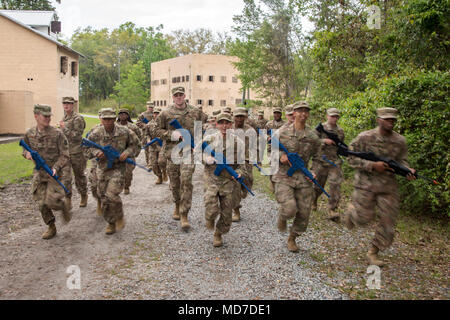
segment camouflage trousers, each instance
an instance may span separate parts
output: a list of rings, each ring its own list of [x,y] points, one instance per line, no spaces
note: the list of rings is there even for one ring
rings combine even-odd
[[[340,188],[343,178],[342,171],[340,167],[328,166],[320,166],[314,169],[317,176],[316,179],[321,186],[325,188],[325,185],[328,180],[330,198],[328,202],[328,209],[334,210],[338,207],[340,199]],[[322,193],[322,190],[315,185],[314,186],[314,196],[313,203],[317,203],[317,200]]]
[[[345,213],[353,224],[359,226],[365,225],[375,219],[376,213],[375,208],[377,208],[379,219],[379,221],[375,231],[375,236],[371,243],[382,251],[388,248],[393,242],[395,231],[395,225],[400,203],[400,199],[397,190],[382,190],[372,191],[355,188],[352,195],[353,202],[350,204]]]
[[[245,164],[245,168],[246,172],[244,177],[244,181],[243,181],[250,190],[252,190],[254,180],[253,175],[253,165],[251,164]],[[238,184],[238,186],[240,190],[241,191],[237,193],[236,207],[234,208],[241,208],[242,206],[240,203],[242,199],[244,199],[248,196],[248,192],[243,185]]]
[[[127,163],[125,165],[126,169],[125,170],[124,183],[124,187],[125,189],[129,189],[131,185],[133,177],[133,172],[135,168],[135,166]],[[131,158],[131,159],[135,161],[135,158]]]
[[[205,183],[204,203],[205,207],[205,220],[215,220],[219,215],[219,218],[216,223],[216,229],[222,234],[229,232],[232,222],[232,211],[235,206],[237,201],[240,201],[241,188],[238,182],[230,180],[220,185],[212,183]],[[204,181],[208,181],[206,175]]]
[[[123,217],[123,206],[120,194],[124,188],[124,184],[125,166],[120,167],[122,168],[110,169],[103,171],[97,167],[98,186],[97,191],[99,196],[100,196],[102,213],[105,220],[109,223],[113,223]]]
[[[180,215],[187,215],[191,207],[193,186],[192,181],[192,176],[194,172],[195,168],[195,164],[174,164],[170,158],[167,161],[167,173],[170,179],[169,186],[172,193],[173,201],[180,205]]]
[[[279,211],[280,217],[284,220],[294,219],[290,230],[290,234],[296,237],[307,230],[313,197],[314,190],[312,186],[303,186],[293,187],[287,184],[280,182],[275,182],[275,194],[277,202],[280,204]]]
[[[165,155],[161,150],[156,150],[154,149],[150,151],[150,162],[152,165],[152,169],[156,176],[162,179],[162,175],[165,170],[166,172],[167,161]]]
[[[87,195],[87,178],[85,172],[87,161],[82,152],[75,154],[70,154],[70,164],[72,169],[76,187],[80,195]],[[72,178],[67,188],[72,192]]]
[[[150,152],[149,147],[148,147],[144,149],[145,153],[146,164],[148,168],[151,168],[152,167],[152,163],[150,157]],[[146,142],[142,145],[144,145],[148,142]]]
[[[90,188],[93,196],[94,198],[99,199],[99,197],[97,193],[97,185],[98,187],[97,178],[97,161],[94,159],[92,159],[91,162],[91,167],[89,173],[88,179],[90,184]]]
[[[39,174],[35,173],[33,177],[32,185],[31,189],[33,200],[38,202],[40,212],[43,220],[45,224],[49,225],[51,223],[55,222],[55,217],[53,214],[52,210],[63,210],[64,206],[64,202],[65,194],[64,189],[52,178],[48,176],[44,177],[38,173]],[[69,179],[63,179],[60,173],[60,180],[67,188]],[[70,174],[70,169],[71,168],[67,167],[66,174]]]

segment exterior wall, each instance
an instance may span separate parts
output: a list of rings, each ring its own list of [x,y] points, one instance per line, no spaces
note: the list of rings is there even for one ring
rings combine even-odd
[[[162,101],[163,107],[172,104],[171,88],[178,86],[185,86],[186,93],[186,97],[191,105],[198,106],[198,100],[202,100],[203,104],[203,111],[209,114],[226,106],[232,109],[236,108],[236,103],[242,101],[241,83],[237,77],[239,73],[231,63],[237,61],[238,57],[219,55],[194,54],[170,59],[154,63],[151,66],[152,71],[151,100],[157,104]],[[258,99],[257,95],[251,91],[250,94],[251,99]],[[177,78],[180,77],[180,82],[173,82],[173,78]],[[201,81],[197,81],[197,76],[201,76]],[[209,81],[209,76],[213,76],[213,81]],[[209,106],[209,100],[212,100],[213,105]],[[186,81],[186,76],[189,76],[189,81]],[[271,113],[266,111],[266,117]],[[237,82],[232,82],[234,77]],[[166,80],[165,84],[160,80]]]
[[[38,103],[52,105],[52,125],[54,125],[63,118],[62,97],[66,95],[72,96],[78,101],[78,76],[75,78],[71,76],[70,62],[79,58],[75,54],[58,47],[58,45],[11,21],[4,17],[0,16],[0,89],[12,91],[28,91],[33,93],[33,105]],[[69,65],[68,71],[65,76],[60,71],[60,55],[68,55]],[[18,128],[22,127],[24,123],[19,122],[8,124]],[[11,122],[11,119],[1,118],[0,122],[6,121]],[[20,133],[24,133],[26,129]],[[31,116],[33,116],[32,109]]]
[[[57,59],[58,69],[56,72],[57,84],[57,104],[54,105],[60,110],[60,117],[55,119],[59,121],[63,118],[62,98],[68,96],[74,97],[76,101],[74,110],[78,112],[79,108],[78,99],[79,101],[79,60],[77,55],[61,47],[57,47],[57,51],[58,57]],[[61,56],[66,56],[68,59],[68,68],[66,74],[61,73],[59,67]],[[76,76],[72,76],[72,62],[76,62]]]
[[[0,121],[0,134],[24,134],[27,129],[35,125],[33,110],[34,106],[33,101],[33,93],[29,91],[12,91],[2,90],[0,93],[0,114],[2,115],[2,119],[7,121]]]

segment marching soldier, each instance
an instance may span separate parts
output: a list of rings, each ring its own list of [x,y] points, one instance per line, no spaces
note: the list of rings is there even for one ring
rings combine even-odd
[[[287,120],[287,121],[284,125],[288,124],[292,124],[295,120],[294,112],[293,110],[293,106],[291,105],[289,105],[285,107],[285,113]]]
[[[120,153],[120,158],[114,162],[112,168],[107,169],[107,159],[105,155],[102,151],[95,148],[89,148],[89,152],[90,158],[98,157],[97,172],[98,194],[100,198],[102,214],[108,225],[105,232],[109,235],[121,230],[125,224],[122,200],[121,201],[120,194],[124,187],[126,166],[124,161],[129,157],[133,157],[138,152],[139,146],[139,141],[135,133],[126,127],[115,124],[116,114],[112,108],[105,108],[100,110],[100,120],[102,125],[93,130],[89,136],[90,140],[102,146],[110,145]]]
[[[311,181],[298,169],[290,178],[286,173],[291,165],[286,154],[280,151],[280,166],[278,172],[272,177],[275,184],[275,195],[277,200],[280,205],[277,225],[280,232],[284,232],[287,228],[286,220],[294,218],[287,242],[288,251],[295,252],[299,250],[296,244],[295,239],[306,231],[308,225],[314,189]],[[307,165],[310,159],[317,160],[319,156],[321,144],[318,137],[313,130],[306,126],[306,122],[309,116],[310,107],[306,102],[300,101],[293,105],[295,120],[292,124],[286,125],[279,129],[279,140],[290,152],[297,153]]]
[[[270,129],[274,131],[282,127],[285,123],[282,119],[282,109],[278,107],[277,107],[273,109],[273,115],[274,119],[267,122],[266,125],[266,129]],[[272,174],[268,176],[271,182],[271,189],[273,193],[275,189],[275,187]],[[267,155],[270,159],[271,149],[271,144],[267,144]]]
[[[28,129],[24,136],[24,140],[33,150],[37,151],[47,164],[53,171],[53,175],[59,176],[61,182],[67,187],[71,180],[69,148],[69,144],[63,132],[56,128],[50,126],[51,116],[51,107],[47,105],[38,104],[34,106],[34,117],[36,121],[36,126]],[[69,201],[65,196],[64,189],[51,177],[42,168],[38,170],[34,169],[31,189],[33,200],[37,201],[44,223],[48,226],[48,230],[42,235],[42,239],[52,239],[56,234],[55,217],[52,210],[62,210],[63,217],[66,222],[69,222],[71,218],[71,209]],[[32,160],[31,154],[24,149],[23,156],[28,160]]]
[[[256,121],[249,117],[249,113],[247,108],[243,108],[245,109],[246,116],[246,120],[245,120],[247,125],[248,125],[254,129],[255,129],[256,131],[257,127]]]
[[[100,197],[98,196],[97,189],[98,185],[97,180],[97,160],[94,158],[91,159],[89,151],[89,148],[85,147],[83,147],[83,153],[86,159],[90,159],[91,166],[89,171],[88,180],[90,185],[90,189],[94,198],[97,200],[97,206],[96,211],[98,215],[102,214]],[[102,125],[100,124],[96,124],[95,126],[91,128],[89,132],[85,135],[88,140],[89,138],[90,133],[98,127]],[[99,111],[99,115],[100,117],[100,113]]]
[[[163,180],[165,182],[168,180],[166,168],[167,162],[164,150],[164,146],[165,145],[161,146],[157,143],[153,143],[152,145],[148,147],[150,150],[150,156],[152,167],[153,172],[158,178],[155,184],[162,184]],[[155,118],[147,124],[146,129],[146,134],[149,141],[156,138],[155,132],[157,124],[156,120],[162,110],[158,107],[156,107],[153,114]]]
[[[258,113],[258,119],[256,121],[256,127],[259,129],[265,129],[267,124],[268,120],[264,118],[264,112],[263,110],[259,110]]]
[[[69,143],[70,165],[73,171],[75,183],[77,189],[81,196],[80,207],[86,207],[88,198],[87,181],[85,172],[87,161],[83,154],[81,145],[83,132],[86,126],[84,118],[78,113],[74,111],[74,105],[75,101],[73,97],[64,97],[62,100],[64,111],[64,115],[63,120],[59,122],[60,129],[61,129]],[[72,184],[71,180],[67,187],[69,191],[72,191]],[[71,206],[71,193],[67,198]]]
[[[375,218],[375,208],[378,208],[379,221],[371,247],[367,253],[367,257],[371,265],[383,266],[384,262],[378,258],[378,253],[388,248],[393,242],[395,230],[395,224],[400,202],[396,177],[389,166],[384,162],[374,162],[358,158],[353,156],[349,156],[349,164],[356,169],[354,184],[353,201],[349,206],[344,216],[344,223],[350,230],[355,226],[366,224]],[[407,158],[407,146],[405,137],[393,131],[397,118],[398,111],[394,108],[379,108],[377,112],[377,128],[360,133],[350,144],[349,149],[354,151],[365,152],[372,152],[378,156],[385,157],[396,161],[403,166],[408,167]],[[408,173],[407,180],[415,180],[414,175]],[[409,169],[414,173],[415,169]]]
[[[174,119],[177,119],[184,129],[189,131],[192,137],[194,136],[194,121],[202,121],[202,112],[197,108],[186,103],[185,98],[185,91],[184,87],[176,87],[172,89],[172,94],[174,103],[166,109],[160,113],[156,120],[157,124],[155,134],[162,139],[165,144],[165,153],[167,161],[167,170],[170,181],[170,187],[175,205],[175,209],[172,217],[176,220],[181,219],[181,227],[186,232],[190,227],[188,220],[188,213],[191,207],[193,186],[192,183],[192,175],[195,169],[195,165],[192,156],[190,164],[180,163],[182,164],[175,164],[171,156],[173,148],[178,144],[182,137],[180,132],[175,129],[168,123]]]
[[[322,142],[322,156],[325,155],[328,160],[335,164],[334,165],[321,158],[318,163],[312,164],[317,175],[317,180],[321,186],[325,186],[328,178],[330,198],[328,202],[328,211],[329,219],[335,221],[339,221],[339,214],[336,210],[338,206],[340,198],[340,186],[343,180],[343,176],[341,167],[343,163],[337,154],[337,147],[333,141],[327,137],[325,133],[316,132],[319,136]],[[327,109],[327,121],[322,125],[326,130],[336,134],[342,142],[344,140],[345,136],[342,128],[337,125],[337,123],[340,114],[338,109],[334,108]],[[313,210],[316,210],[317,206],[317,201],[322,192],[316,185],[313,203]]]
[[[203,130],[206,131],[206,130],[215,129],[216,127],[216,116],[209,116],[207,120],[209,120],[203,126]]]
[[[145,129],[145,125],[153,119],[153,113],[154,103],[150,101],[147,101],[147,103],[146,107],[147,107],[146,111],[140,114],[137,119],[136,124],[140,129],[144,131]],[[146,163],[148,168],[151,168],[150,155],[148,148],[145,149],[145,153]],[[144,145],[148,142],[147,138],[144,134],[143,140],[142,138],[141,144]]]
[[[136,134],[140,142],[144,140],[142,132],[140,128],[136,125],[135,125],[131,119],[129,110],[125,108],[119,110],[118,117],[117,121],[119,125],[125,126]],[[135,168],[135,166],[127,163],[126,164],[125,181],[124,190],[124,194],[130,194],[130,188],[133,176],[133,171]],[[137,153],[129,158],[135,159],[139,154],[141,149],[141,143],[139,146]]]
[[[217,177],[214,173],[216,168],[215,159],[211,156],[207,156],[204,171],[205,191],[204,196],[206,227],[210,230],[215,230],[213,241],[213,247],[219,247],[223,245],[222,235],[229,232],[232,222],[232,210],[236,205],[236,200],[240,198],[241,189],[239,183],[224,170]],[[227,135],[226,131],[232,127],[232,119],[230,114],[226,113],[220,113],[217,119],[217,132],[208,136],[204,139],[211,147],[214,151],[222,153],[226,159],[227,157],[226,151],[231,149],[230,143],[234,143],[234,164],[230,165],[240,177],[245,174],[245,166],[238,164],[237,152],[239,143],[245,143],[237,137],[235,139],[227,140]],[[220,218],[216,222],[218,216]]]

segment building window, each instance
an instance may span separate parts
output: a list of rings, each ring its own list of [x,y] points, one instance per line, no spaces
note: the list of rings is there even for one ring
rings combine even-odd
[[[73,61],[71,64],[71,75],[75,77],[77,76],[78,72],[78,66],[76,61]]]
[[[60,72],[64,74],[66,74],[68,70],[68,57],[66,56],[61,56],[60,61]]]
[[[161,85],[163,85],[167,84],[167,79],[161,79]]]
[[[172,79],[172,83],[176,83],[176,77],[173,77]]]
[[[166,106],[167,101],[165,99],[164,102],[164,106]]]
[[[236,105],[238,105],[242,103],[242,99],[236,99],[235,102]]]
[[[238,81],[237,77],[232,77],[232,81],[233,83],[237,83]]]
[[[197,81],[202,81],[202,76],[201,75],[197,75],[196,77]]]
[[[221,82],[226,82],[226,76],[221,76]]]
[[[208,106],[213,106],[214,105],[214,101],[212,100],[208,100]]]
[[[209,82],[214,82],[214,76],[210,75],[208,78]]]
[[[182,76],[182,82],[185,82],[185,76]]]
[[[197,105],[203,105],[203,100],[202,99],[198,99],[197,101]]]
[[[221,106],[224,107],[226,106],[226,100],[221,100],[220,103]]]
[[[185,80],[186,78],[186,82],[189,82],[189,75],[186,75]]]

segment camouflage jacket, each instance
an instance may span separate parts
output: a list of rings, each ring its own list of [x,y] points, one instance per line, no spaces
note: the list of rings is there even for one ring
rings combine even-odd
[[[143,121],[144,118],[150,121],[153,119],[153,113],[149,112],[150,111],[146,111],[142,113],[138,116],[136,123],[137,126],[142,129],[145,127],[146,123],[144,122]]]
[[[114,128],[112,133],[108,133],[103,126],[99,126],[92,131],[89,136],[89,140],[90,140],[102,146],[110,145],[121,154],[121,153],[125,152],[128,156],[132,158],[139,152],[140,146],[137,135],[131,130],[124,126],[121,126],[114,122]],[[117,158],[112,169],[121,169],[125,167],[125,162],[120,162]],[[107,170],[107,160],[104,159],[98,162],[98,166],[102,171]],[[93,148],[89,148],[89,158],[96,157],[100,150]]]
[[[257,142],[257,137],[256,130],[248,124],[245,121],[243,128],[237,128],[234,123],[231,129],[235,129],[235,133],[234,134],[240,137],[245,143],[245,155],[246,161],[250,161],[250,148],[254,151],[253,158],[253,163],[255,163],[257,159],[256,156],[257,146],[258,140]],[[252,144],[251,143],[251,137],[253,137],[254,141],[253,140],[254,145]],[[239,129],[243,130],[243,133],[238,131]]]
[[[137,157],[139,154],[141,150],[142,145],[141,142],[143,138],[143,135],[141,129],[136,125],[130,122],[127,122],[126,126],[127,128],[135,133],[137,137],[139,142],[138,147],[138,151],[136,155],[133,157]],[[119,125],[121,124],[119,123],[118,123]]]
[[[337,165],[342,165],[342,160],[338,157],[337,152],[338,148],[334,145],[329,145],[325,144],[324,139],[328,138],[325,133],[320,133],[316,131],[316,135],[317,134],[321,140],[322,144],[322,153],[320,162],[316,165],[327,166],[333,166],[321,158],[324,154],[329,160],[333,161]],[[331,132],[336,134],[341,141],[344,142],[345,136],[343,129],[341,127],[337,126],[334,128],[330,126],[326,121],[323,125],[324,129]]]
[[[86,123],[84,119],[79,113],[73,112],[69,117],[66,113],[65,115],[62,121],[63,121],[65,126],[62,130],[68,141],[69,145],[69,154],[76,154],[82,152],[82,148],[81,144],[82,140],[82,135],[86,126]]]
[[[35,127],[30,128],[25,134],[24,140],[33,150],[38,152],[43,159],[44,159],[48,166],[56,170],[58,175],[60,175],[63,168],[69,164],[69,144],[63,132],[55,127],[49,126],[42,133]],[[34,168],[34,176],[39,175],[39,178],[47,178],[47,174],[42,168],[38,171]],[[23,156],[25,157],[26,152],[24,149]]]
[[[255,121],[256,125],[257,128],[260,129],[266,129],[266,128],[268,121],[269,120],[262,118],[264,119],[259,119]]]
[[[233,139],[222,138],[222,134],[219,132],[206,136],[203,141],[208,143],[209,145],[215,152],[223,154],[225,158],[227,163],[235,170],[237,174],[241,174],[245,178],[246,176],[245,159],[240,159],[238,156],[238,146],[240,144],[242,149],[244,142],[236,136],[233,137]],[[204,180],[206,184],[222,185],[229,182],[232,178],[226,170],[222,170],[219,176],[215,176],[214,172],[216,168],[216,164],[208,164],[204,161],[205,168],[204,169]],[[232,150],[230,149],[234,148],[234,154],[232,158],[227,155],[227,150]],[[203,155],[204,160],[209,155],[206,151]],[[234,146],[232,145],[234,142]],[[243,162],[245,163],[238,163]]]
[[[189,130],[192,137],[194,137],[194,122],[199,121],[201,125],[202,117],[202,111],[196,107],[186,104],[185,103],[185,108],[181,109],[176,108],[175,105],[172,105],[160,113],[160,114],[156,119],[157,124],[155,130],[155,136],[161,138],[165,144],[166,152],[170,154],[172,150],[180,141],[171,141],[172,134],[175,129],[169,124],[173,119],[177,119],[178,121],[185,130]],[[200,125],[200,131],[202,128]]]
[[[321,142],[314,130],[307,127],[301,131],[295,131],[294,124],[290,124],[279,129],[279,141],[286,147],[289,152],[298,154],[303,160],[308,167],[309,160],[318,161],[321,154]],[[312,186],[312,183],[307,180],[305,175],[299,170],[294,173],[292,177],[287,176],[287,172],[290,167],[289,164],[283,164],[279,161],[279,170],[273,177],[273,182],[281,182],[293,187],[305,187]],[[280,150],[279,154],[280,156],[284,153]]]
[[[247,117],[247,119],[245,121],[246,124],[256,130],[258,127],[256,121],[254,119]]]
[[[271,120],[266,123],[266,129],[278,129],[282,127],[285,123],[285,121],[281,120],[279,121]]]
[[[407,148],[406,139],[401,135],[393,131],[391,136],[387,137],[380,134],[378,128],[377,128],[360,133],[350,144],[348,149],[361,152],[373,152],[375,155],[395,160],[400,164],[409,167],[407,160]],[[379,173],[372,169],[372,165],[374,162],[351,156],[349,156],[348,159],[350,165],[356,169],[354,184],[355,188],[366,189],[370,189],[375,185],[388,187],[389,186],[397,186],[396,178],[394,174],[387,171]]]
[[[149,142],[155,138],[157,137],[156,134],[157,123],[155,119],[154,119],[148,123],[145,128],[145,135],[148,139]],[[154,143],[149,147],[151,151],[152,150],[160,151],[163,148],[158,143]]]

